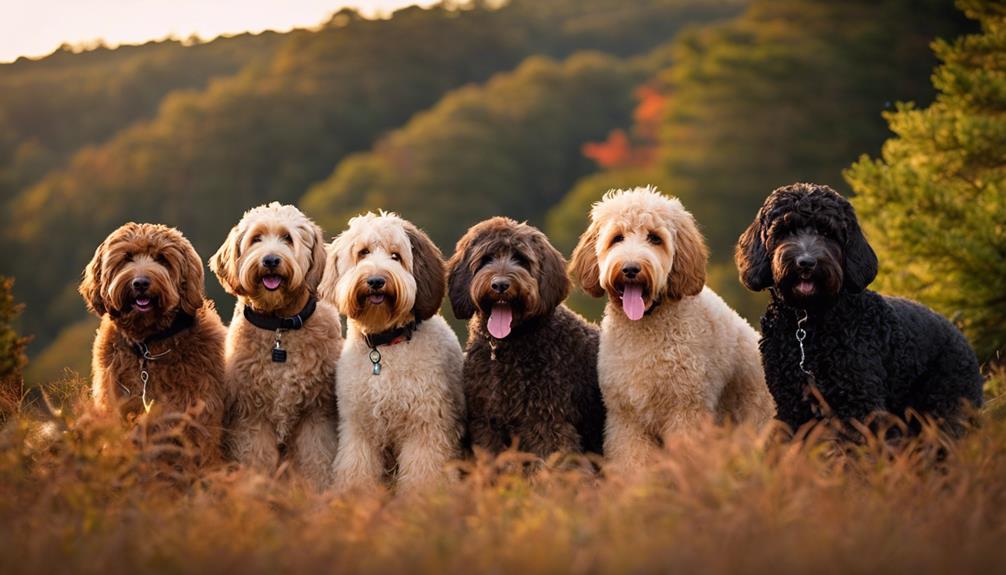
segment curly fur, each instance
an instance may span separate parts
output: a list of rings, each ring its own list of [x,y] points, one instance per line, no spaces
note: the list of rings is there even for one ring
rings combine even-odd
[[[442,316],[436,315],[445,293],[445,273],[443,255],[427,235],[412,224],[391,213],[370,213],[350,219],[349,227],[332,242],[320,293],[347,315],[347,336],[338,366],[337,396],[340,409],[340,447],[334,463],[335,482],[340,489],[373,487],[387,474],[393,476],[398,489],[409,491],[438,484],[448,477],[447,463],[460,455],[465,409],[460,379],[463,359],[459,341]],[[379,346],[381,373],[374,375],[366,336],[400,328],[415,321],[421,322],[406,341]]]
[[[148,362],[148,399],[153,401],[152,414],[187,413],[199,427],[187,430],[204,463],[218,458],[223,414],[223,355],[225,331],[212,302],[204,299],[204,277],[202,261],[190,243],[179,231],[162,225],[129,223],[114,231],[99,246],[85,270],[79,290],[90,310],[102,319],[93,347],[92,362],[92,391],[95,404],[105,412],[117,412],[127,419],[145,412],[141,398],[140,359],[133,348],[134,344],[168,328],[180,311],[195,317],[191,327],[168,338],[150,343],[150,351],[159,358]],[[136,305],[138,295],[152,299],[151,309],[143,310]],[[133,283],[136,278],[147,278],[150,287],[139,293]]]
[[[276,333],[253,326],[243,315],[246,305],[258,313],[286,316],[296,315],[315,293],[326,263],[322,230],[293,206],[271,203],[247,212],[209,262],[224,288],[238,298],[226,341],[226,383],[228,394],[226,449],[232,458],[261,472],[274,473],[283,461],[289,461],[294,471],[322,488],[331,484],[331,464],[337,449],[337,413],[335,399],[336,366],[342,346],[341,323],[335,307],[320,300],[315,311],[301,329],[285,331],[281,341],[288,354],[284,364],[271,361]],[[279,288],[268,290],[263,279],[269,274],[282,278]],[[266,257],[279,257],[279,263],[272,268],[265,265]]]
[[[707,249],[694,221],[678,200],[666,197],[651,188],[639,188],[629,191],[610,191],[592,208],[591,223],[574,250],[569,273],[590,295],[609,297],[601,327],[598,363],[600,386],[608,412],[604,441],[605,455],[628,469],[646,463],[668,435],[694,430],[707,419],[761,422],[770,420],[773,408],[758,360],[757,333],[713,291],[704,286]],[[621,300],[626,288],[635,285],[641,288],[647,314],[634,321],[623,311]]]
[[[738,242],[736,257],[742,283],[754,292],[771,287],[772,301],[762,320],[761,354],[768,385],[777,403],[777,418],[794,429],[828,415],[863,422],[885,412],[904,419],[911,412],[935,418],[952,430],[958,430],[964,406],[979,407],[982,402],[982,381],[976,357],[964,337],[949,321],[921,305],[905,299],[883,296],[866,289],[877,273],[877,258],[859,226],[852,204],[829,187],[811,184],[795,184],[774,190]],[[805,368],[814,374],[812,379],[801,370],[799,346],[795,338],[798,318],[806,314]],[[821,406],[812,385],[825,401]],[[919,420],[910,417],[915,430]]]
[[[598,329],[561,304],[570,290],[563,257],[539,230],[526,224],[498,216],[473,226],[458,243],[449,264],[449,296],[456,318],[471,319],[463,379],[468,410],[469,435],[474,445],[496,454],[518,442],[519,449],[544,457],[556,452],[601,452],[605,414],[597,379]],[[513,310],[512,332],[502,339],[495,339],[486,328],[493,306],[502,302]]]

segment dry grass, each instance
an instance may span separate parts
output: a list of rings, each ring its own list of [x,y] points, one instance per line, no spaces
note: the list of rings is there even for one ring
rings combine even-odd
[[[896,453],[874,443],[840,455],[826,441],[781,442],[743,430],[712,430],[699,442],[672,444],[663,463],[630,480],[609,468],[604,479],[575,469],[545,469],[530,481],[502,469],[513,466],[515,457],[470,463],[466,480],[441,491],[412,498],[382,493],[336,497],[310,493],[297,484],[221,469],[200,477],[183,471],[165,478],[156,447],[136,447],[120,429],[93,419],[85,412],[59,414],[56,424],[41,425],[24,415],[0,435],[0,573],[66,571],[108,574],[143,571],[267,573],[301,571],[385,573],[394,572],[749,572],[753,573],[992,572],[1006,564],[1006,424],[994,401],[981,429],[956,444],[945,444],[945,458],[933,456],[941,442],[932,436]],[[78,387],[65,386],[61,400],[72,402]]]

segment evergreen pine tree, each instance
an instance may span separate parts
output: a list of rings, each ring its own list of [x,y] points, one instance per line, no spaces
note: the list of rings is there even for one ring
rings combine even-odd
[[[876,284],[880,289],[915,298],[956,320],[983,359],[995,360],[1006,345],[1006,5],[999,1],[961,0],[957,6],[982,25],[979,33],[962,37],[954,42],[936,41],[933,47],[941,63],[932,78],[939,95],[934,103],[923,110],[906,103],[885,115],[895,136],[884,145],[880,160],[863,157],[844,174],[856,194],[854,202],[883,267]]]

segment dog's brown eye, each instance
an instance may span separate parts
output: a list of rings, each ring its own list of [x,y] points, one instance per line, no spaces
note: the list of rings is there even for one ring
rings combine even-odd
[[[293,245],[292,244],[293,242],[292,237],[289,233],[282,235],[282,239],[285,243]]]
[[[154,258],[158,263],[166,265],[168,264],[168,260],[164,254],[156,254],[158,255]]]
[[[399,253],[398,252],[394,252],[392,253],[391,254],[391,259],[395,261],[400,261],[401,259],[401,257]]]
[[[624,241],[624,236],[621,234],[617,234],[612,238],[611,243],[613,245],[621,242]]]
[[[488,265],[492,262],[494,256],[488,255],[482,257],[479,263],[479,269],[480,269]]]
[[[650,232],[647,237],[648,242],[654,245],[659,245],[662,243],[662,239],[656,233]]]
[[[515,252],[512,257],[517,264],[522,267],[527,268],[529,267],[529,261],[527,257],[523,254],[518,252]]]
[[[365,248],[362,249],[358,251],[358,258],[361,259],[365,257],[370,253],[369,249]]]
[[[132,262],[133,260],[133,255],[131,252],[127,252],[126,254],[125,252],[124,258],[123,258],[125,262]]]
[[[260,235],[256,235],[251,238],[251,243],[253,244],[258,243],[261,241],[261,237]]]

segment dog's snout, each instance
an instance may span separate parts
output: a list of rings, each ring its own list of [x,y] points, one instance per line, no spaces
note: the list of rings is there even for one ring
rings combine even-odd
[[[276,268],[281,264],[281,259],[279,256],[272,254],[268,254],[262,258],[262,265],[267,268],[271,270]]]
[[[625,264],[622,268],[621,271],[624,276],[629,279],[633,279],[641,272],[641,266],[637,263],[633,262]]]
[[[369,288],[376,290],[383,288],[385,286],[386,282],[385,278],[378,276],[371,276],[367,278],[366,282]]]
[[[503,293],[507,291],[510,287],[510,283],[508,279],[504,277],[498,276],[493,276],[491,284],[491,288],[495,291],[499,293]]]
[[[813,270],[816,265],[816,259],[808,254],[803,254],[797,257],[796,262],[797,267],[802,270]]]
[[[131,283],[133,290],[140,293],[145,292],[149,289],[150,285],[150,279],[144,276],[140,276],[133,279]]]

